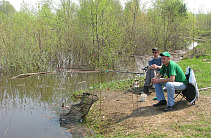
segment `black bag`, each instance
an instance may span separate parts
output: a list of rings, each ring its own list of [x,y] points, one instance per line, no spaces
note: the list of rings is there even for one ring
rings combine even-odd
[[[187,76],[186,77],[188,81],[188,83],[186,88],[187,89],[182,92],[185,97],[186,97],[187,101],[188,101],[192,104],[196,99],[196,91],[195,86],[190,83],[189,84],[189,79],[190,73],[191,68],[189,68],[189,73],[185,75]]]
[[[192,84],[188,83],[186,88],[187,89],[182,92],[183,94],[186,98],[186,100],[192,103],[195,101],[196,97],[196,93],[195,88]]]

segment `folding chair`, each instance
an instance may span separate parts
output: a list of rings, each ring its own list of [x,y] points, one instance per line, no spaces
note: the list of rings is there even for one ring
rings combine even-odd
[[[175,97],[174,99],[178,97],[178,95],[180,95],[183,97],[179,100],[180,101],[176,103],[175,106],[177,106],[182,100],[184,98],[188,101],[189,101],[191,105],[194,104],[195,106],[195,102],[196,98],[199,98],[199,94],[197,85],[195,77],[193,70],[194,69],[192,69],[188,66],[186,70],[186,71],[185,75],[188,81],[187,86],[188,87],[184,90],[180,91],[175,91],[176,96]]]
[[[175,93],[176,95],[174,99],[176,99],[179,95],[183,97],[173,106],[177,106],[182,100],[184,98],[188,101],[189,101],[191,105],[195,105],[196,95],[195,88],[192,84],[188,83],[187,86],[188,87],[184,90],[179,90],[181,91],[175,90]]]
[[[185,99],[185,97],[182,93],[182,91],[179,91],[175,90],[176,97],[175,95],[174,99],[176,99],[179,95],[183,97],[175,104],[173,105],[176,106],[181,102],[184,97]]]

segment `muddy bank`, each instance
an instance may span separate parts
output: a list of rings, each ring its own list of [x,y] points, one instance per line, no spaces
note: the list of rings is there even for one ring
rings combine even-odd
[[[97,125],[98,126],[95,133],[101,134],[107,137],[118,137],[119,133],[122,136],[134,136],[145,137],[150,136],[154,134],[171,136],[176,137],[186,136],[185,132],[175,129],[175,126],[185,125],[189,125],[193,122],[197,120],[204,119],[210,120],[209,116],[211,112],[209,109],[210,105],[210,94],[207,96],[201,96],[200,99],[196,100],[196,105],[191,105],[188,101],[184,99],[171,112],[164,112],[163,109],[166,108],[166,105],[158,107],[155,107],[152,105],[158,102],[153,98],[157,96],[156,95],[154,89],[150,89],[145,102],[141,102],[141,96],[136,93],[138,92],[133,90],[127,91],[109,91],[110,96],[109,100],[106,91],[102,91],[101,96],[101,103],[98,101],[92,108],[89,116],[91,116],[93,120]],[[101,105],[100,116],[98,116],[92,111],[96,111]],[[180,100],[181,96],[178,96],[175,100],[176,103]],[[203,113],[203,116],[198,115]],[[165,91],[165,97],[167,94]],[[95,126],[96,124],[92,124]]]

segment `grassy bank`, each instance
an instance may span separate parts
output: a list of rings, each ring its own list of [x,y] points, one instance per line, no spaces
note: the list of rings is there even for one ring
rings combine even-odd
[[[198,101],[197,99],[196,105],[189,106],[185,103],[186,101],[184,99],[184,105],[179,106],[177,109],[171,112],[164,112],[159,109],[152,107],[150,102],[154,102],[152,99],[155,94],[152,91],[152,94],[148,96],[148,103],[138,103],[134,102],[129,106],[129,101],[136,99],[136,95],[134,98],[134,91],[128,91],[123,87],[118,88],[120,89],[111,90],[109,94],[115,93],[121,96],[125,94],[133,98],[128,100],[126,97],[122,98],[118,98],[112,101],[107,102],[103,98],[101,102],[99,101],[91,108],[89,113],[86,119],[86,122],[91,129],[92,127],[96,135],[92,137],[211,137],[211,118],[210,103],[211,89],[205,90],[200,90],[200,97]],[[209,87],[211,87],[211,48],[211,44],[209,40],[209,35],[203,35],[206,36],[205,41],[201,41],[193,53],[193,51],[189,51],[184,57],[186,57],[178,63],[184,71],[184,73],[188,65],[195,70],[194,71],[199,89]],[[115,104],[120,104],[120,108],[116,108],[116,111],[112,111]],[[126,108],[122,113],[121,108],[122,108]],[[101,93],[106,93],[103,89]],[[114,105],[109,106],[109,103]],[[146,110],[146,113],[141,111]]]

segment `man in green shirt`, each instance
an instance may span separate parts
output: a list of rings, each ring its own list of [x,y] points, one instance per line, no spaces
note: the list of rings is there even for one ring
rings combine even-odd
[[[163,63],[162,67],[160,71],[156,76],[156,77],[151,80],[155,85],[155,89],[158,102],[159,101],[158,103],[153,105],[153,106],[157,106],[164,105],[167,103],[167,108],[164,109],[164,111],[169,111],[173,109],[174,103],[174,98],[175,90],[182,90],[186,89],[187,81],[186,77],[179,65],[170,59],[171,56],[170,55],[168,52],[164,52],[160,54],[161,58],[161,62]],[[165,86],[167,90],[167,92],[168,102],[166,102],[165,96],[163,92],[162,86]],[[165,74],[169,77],[166,79],[164,79],[160,78],[160,77]]]

